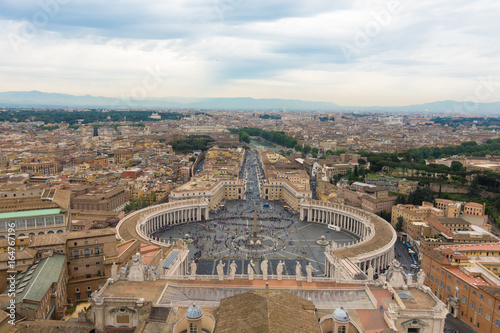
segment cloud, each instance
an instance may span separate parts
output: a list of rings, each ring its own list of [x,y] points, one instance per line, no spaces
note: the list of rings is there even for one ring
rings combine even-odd
[[[85,95],[119,96],[133,88],[147,74],[147,68],[160,67],[165,80],[155,89],[147,93],[151,96],[219,97],[236,96],[291,98],[328,101],[349,105],[400,105],[450,99],[460,100],[471,94],[482,77],[491,76],[500,83],[499,55],[500,51],[498,18],[500,3],[492,0],[441,0],[412,2],[408,0],[365,1],[287,0],[266,1],[256,0],[193,0],[145,1],[55,0],[25,1],[5,0],[0,3],[0,29],[5,32],[0,40],[0,61],[0,91],[19,90],[37,90]],[[489,101],[500,100],[500,87],[491,94]],[[395,1],[400,4],[396,11],[391,4]]]

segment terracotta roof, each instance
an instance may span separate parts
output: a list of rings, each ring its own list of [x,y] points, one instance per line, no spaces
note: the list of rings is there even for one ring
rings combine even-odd
[[[478,286],[489,286],[490,284],[481,277],[479,276],[476,277],[470,276],[463,272],[460,268],[456,267],[443,267],[443,269],[451,273],[455,276],[461,279],[471,285]]]
[[[15,255],[16,261],[26,259],[31,259],[35,257],[38,251],[34,249],[28,248],[23,249],[25,250],[16,250]],[[0,252],[0,262],[4,262],[8,261],[9,256],[8,252]]]
[[[107,228],[105,229],[95,229],[80,231],[71,232],[67,234],[67,240],[74,239],[93,237],[100,236],[112,235],[116,235],[116,229],[114,228]]]
[[[497,299],[500,299],[500,287],[486,286],[480,286],[479,288],[492,295]]]
[[[16,325],[17,329],[12,332],[21,333],[58,333],[62,332],[83,333],[89,333],[94,329],[94,325],[91,323],[86,323],[71,321],[47,320],[38,320],[34,321],[24,321]]]
[[[449,265],[450,263],[450,262],[442,252],[437,249],[433,249],[435,250],[428,251],[424,253],[426,255],[438,262],[444,265]]]
[[[282,291],[252,291],[221,300],[215,332],[219,333],[234,332],[260,332],[265,333],[298,332],[305,332],[312,333],[320,331],[313,303]]]
[[[470,207],[483,208],[483,205],[479,203],[471,202],[469,202],[465,204],[465,206]]]
[[[481,244],[459,245],[452,245],[444,247],[444,248],[451,249],[458,252],[465,251],[485,251],[500,252],[500,243],[491,243],[487,244]]]
[[[71,191],[69,190],[56,190],[52,201],[54,202],[67,211],[70,207],[70,201]]]
[[[450,230],[435,219],[429,218],[428,218],[424,221],[427,221],[432,227],[446,236],[450,238],[453,238],[453,234]]]
[[[36,235],[32,236],[32,237],[28,246],[29,247],[37,247],[55,245],[64,245],[66,242],[66,236],[63,234],[57,234],[53,233],[55,234]]]
[[[442,224],[463,224],[470,225],[471,223],[461,218],[451,217],[439,217],[433,219]]]

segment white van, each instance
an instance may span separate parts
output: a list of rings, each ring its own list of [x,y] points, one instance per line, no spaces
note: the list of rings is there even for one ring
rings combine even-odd
[[[328,229],[339,232],[342,230],[337,226],[332,225],[328,225]]]

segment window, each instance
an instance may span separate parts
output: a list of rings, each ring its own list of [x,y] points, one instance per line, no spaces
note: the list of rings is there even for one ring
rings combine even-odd
[[[100,251],[99,247],[95,247],[94,252],[95,254],[99,254],[100,252]]]
[[[477,293],[474,289],[472,292],[473,295],[476,295]]]
[[[481,316],[483,312],[483,310],[481,306],[480,305],[478,308],[478,312]]]
[[[91,286],[87,286],[87,289],[88,291],[91,290]]]
[[[449,285],[446,286],[446,290],[449,294],[450,290],[451,290]]]
[[[74,270],[77,271],[78,269],[78,267],[74,267]]]
[[[79,255],[79,253],[77,249],[76,248],[73,252],[74,257],[78,257]]]
[[[484,295],[482,294],[480,294],[480,299],[483,300],[484,300]]]
[[[25,220],[23,219],[19,219],[21,220],[8,220],[6,221],[7,225],[8,228],[9,224],[11,226],[15,225],[18,228],[25,228],[26,226]]]
[[[195,323],[190,323],[189,329],[189,333],[197,333],[197,324]]]
[[[64,223],[63,216],[55,216],[55,224],[62,224]]]
[[[464,284],[464,289],[467,290],[468,288],[466,287],[468,286]]]
[[[489,322],[491,318],[491,315],[488,311],[486,314],[486,318]]]
[[[88,248],[85,248],[84,251],[84,255],[88,256],[90,253]]]
[[[76,293],[79,293],[80,291],[79,287],[78,289],[77,287],[75,290]]]
[[[35,225],[35,219],[33,218],[31,219],[27,219],[27,226],[30,227],[34,227]]]
[[[343,326],[339,326],[338,331],[338,333],[346,333],[346,326],[342,325]]]
[[[494,325],[498,327],[500,327],[500,320],[496,318],[495,317]]]
[[[465,304],[466,304],[466,297],[464,296],[462,296],[462,303]]]
[[[492,303],[492,300],[490,299],[489,298],[488,303],[491,307]]]
[[[475,303],[473,302],[472,301],[470,306],[474,311],[475,309]]]
[[[45,220],[46,225],[54,225],[54,217],[46,217]]]

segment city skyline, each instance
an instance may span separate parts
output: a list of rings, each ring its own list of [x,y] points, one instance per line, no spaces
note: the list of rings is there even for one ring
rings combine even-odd
[[[448,100],[490,103],[500,100],[498,77],[498,26],[494,24],[500,5],[492,1],[469,2],[463,1],[425,1],[413,4],[405,1],[376,1],[366,4],[342,2],[334,4],[320,0],[306,3],[231,0],[221,1],[180,1],[158,4],[152,2],[110,4],[91,1],[46,0],[19,4],[10,1],[0,4],[0,25],[6,33],[0,43],[4,51],[0,57],[0,91],[39,91],[120,98],[135,97],[179,97],[192,98],[239,97],[293,99],[328,102],[349,106],[401,106]]]

